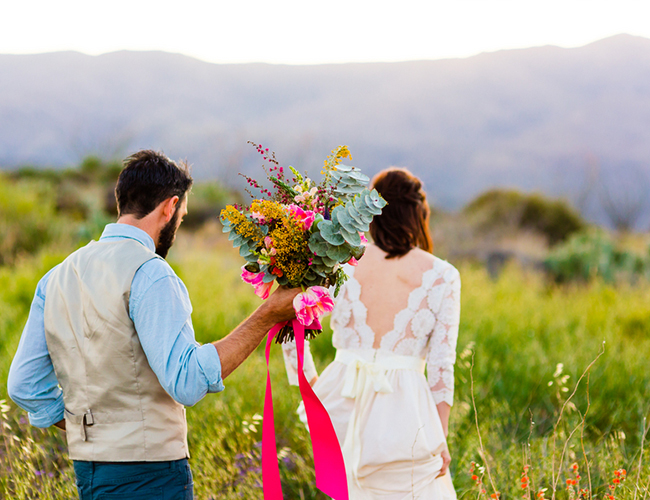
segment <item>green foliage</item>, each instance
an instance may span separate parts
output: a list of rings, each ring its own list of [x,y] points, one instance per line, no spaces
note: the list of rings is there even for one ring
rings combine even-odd
[[[587,397],[587,379],[583,380],[558,429],[555,466],[557,472],[560,453],[567,439],[568,444],[558,486],[562,491],[570,463],[577,461],[586,478],[586,463],[582,455],[579,431],[568,441],[569,433],[580,423],[580,415],[587,412],[584,441],[591,468],[594,494],[600,498],[605,492],[614,469],[621,467],[636,472],[643,419],[649,412],[650,376],[645,368],[650,337],[638,331],[647,314],[650,286],[643,280],[633,287],[623,284],[615,287],[596,280],[585,286],[549,287],[542,276],[526,274],[510,266],[495,284],[481,271],[462,267],[463,291],[459,352],[456,373],[456,403],[452,411],[450,448],[455,455],[456,485],[460,493],[477,493],[468,473],[470,461],[484,462],[480,457],[470,394],[470,362],[474,351],[474,391],[483,441],[497,486],[505,498],[522,494],[517,480],[522,471],[525,452],[535,487],[549,488],[552,465],[552,434],[562,406],[582,372],[597,355],[605,340],[605,353],[592,368],[588,382],[590,397]],[[618,498],[632,498],[633,489],[617,492]],[[563,364],[562,378],[554,376],[559,363]],[[570,377],[559,385],[564,374]],[[643,471],[644,485],[648,477]],[[560,491],[559,498],[568,498]]]
[[[0,400],[0,427],[2,458],[2,463],[8,469],[0,474],[0,490],[5,498],[20,500],[67,498],[76,497],[74,473],[66,457],[61,454],[54,454],[52,448],[64,449],[64,434],[52,429],[44,432],[26,425],[24,416],[16,420],[16,415],[11,415],[11,408],[4,400]]]
[[[521,495],[519,480],[526,452],[533,488],[551,488],[552,434],[559,412],[584,368],[597,356],[605,340],[605,353],[592,368],[589,378],[589,404],[583,441],[589,460],[594,493],[602,499],[614,469],[624,467],[635,478],[640,448],[640,430],[650,409],[650,373],[647,368],[650,285],[642,278],[633,286],[623,282],[613,285],[597,278],[583,285],[550,285],[544,277],[508,266],[495,282],[481,268],[459,266],[463,282],[461,324],[457,351],[455,403],[451,415],[449,444],[453,460],[452,471],[459,498],[472,498],[477,492],[468,472],[471,461],[486,463],[480,456],[470,389],[470,366],[474,355],[473,381],[480,427],[488,464],[503,499]],[[208,396],[188,412],[191,459],[197,499],[261,498],[260,447],[261,433],[258,415],[262,414],[266,368],[262,345],[243,365],[225,380],[225,392]],[[226,240],[208,248],[193,239],[191,244],[174,246],[170,258],[190,293],[194,309],[192,318],[198,340],[205,343],[224,337],[261,302],[238,276],[241,259]],[[71,463],[67,459],[61,432],[29,428],[24,413],[8,401],[7,422],[11,427],[0,446],[0,495],[9,498],[74,498]],[[314,487],[313,467],[307,434],[294,413],[299,401],[298,389],[287,384],[280,348],[272,347],[271,368],[283,487],[287,498],[325,499]],[[22,329],[37,280],[64,255],[44,256],[20,261],[15,268],[0,268],[0,374],[4,380]],[[557,430],[555,470],[565,441],[587,409],[587,379],[583,379]],[[569,440],[558,484],[558,498],[569,498],[563,488],[570,462],[578,461],[583,477],[587,475],[578,432]],[[333,359],[332,333],[325,323],[325,332],[310,343],[319,372]],[[631,484],[615,493],[619,499],[633,499]],[[645,461],[641,477],[644,484],[649,478]],[[0,384],[0,398],[6,397],[5,383]]]
[[[51,186],[46,183],[32,180],[15,182],[0,174],[0,265],[13,264],[20,255],[33,254],[56,239],[59,232],[65,231],[65,222],[56,216],[55,195]]]
[[[217,221],[222,210],[226,205],[231,203],[240,202],[239,195],[228,189],[218,182],[202,182],[194,185],[189,196],[188,203],[188,213],[184,218],[183,227],[190,230],[197,229],[210,220]]]
[[[365,186],[368,185],[370,179],[358,169],[356,167],[339,164],[336,168],[330,171],[329,174],[335,183],[334,193],[345,201],[349,200]]]
[[[550,245],[563,241],[570,235],[584,228],[585,224],[579,215],[565,202],[561,200],[551,200],[539,194],[526,194],[511,190],[494,189],[481,195],[473,201],[464,209],[464,213],[476,219],[479,229],[486,231],[492,231],[498,228],[511,228],[528,230],[540,233],[546,237]]]
[[[605,232],[598,230],[576,233],[564,243],[555,247],[544,262],[549,273],[557,282],[567,282],[576,280],[586,281],[595,277],[599,277],[608,282],[623,281],[634,281],[650,272],[650,253],[644,256],[637,255],[629,251],[619,249],[612,240]]]

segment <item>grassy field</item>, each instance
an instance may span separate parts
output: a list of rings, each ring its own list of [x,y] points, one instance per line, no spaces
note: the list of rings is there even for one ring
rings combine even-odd
[[[558,498],[572,498],[565,481],[575,477],[568,468],[576,461],[581,472],[580,487],[586,488],[590,479],[593,497],[644,498],[647,491],[634,492],[638,470],[644,486],[650,478],[646,455],[641,457],[644,417],[648,414],[650,385],[648,326],[650,322],[650,285],[644,282],[616,287],[599,283],[558,287],[547,282],[541,275],[509,266],[497,281],[491,281],[481,267],[459,265],[463,282],[455,400],[451,418],[449,443],[453,460],[452,470],[459,497],[472,498],[494,494],[491,486],[482,494],[469,473],[472,461],[481,466],[473,471],[488,485],[487,464],[500,498],[535,497],[541,488],[546,498],[552,498],[555,480]],[[200,499],[261,498],[260,444],[265,365],[261,348],[227,380],[225,392],[207,397],[188,412],[196,497]],[[258,299],[238,277],[240,259],[218,235],[205,233],[191,238],[182,234],[169,259],[188,287],[194,308],[193,321],[198,340],[204,343],[224,336],[258,305]],[[4,381],[0,393],[6,401],[0,412],[5,422],[0,450],[0,489],[6,498],[74,498],[74,483],[63,435],[59,431],[33,429],[26,423],[26,415],[7,399]],[[314,489],[309,438],[294,413],[299,401],[298,389],[288,386],[279,347],[273,350],[272,368],[281,469],[286,499],[327,498]],[[43,253],[19,260],[14,267],[0,267],[0,377],[5,381],[37,281],[50,267],[63,258],[64,253]],[[311,345],[319,370],[334,358],[329,329]],[[627,468],[628,479],[612,493],[608,487],[616,469]],[[481,451],[472,402],[470,371],[472,360],[475,404],[485,453]],[[573,398],[565,405],[580,375],[604,348],[604,352],[579,385]],[[530,488],[522,489],[520,479],[525,464],[529,465]]]

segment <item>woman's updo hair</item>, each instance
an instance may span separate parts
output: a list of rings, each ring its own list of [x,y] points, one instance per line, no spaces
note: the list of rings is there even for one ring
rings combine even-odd
[[[370,233],[376,245],[386,253],[388,259],[403,256],[413,248],[418,247],[430,253],[434,250],[429,228],[429,221],[430,209],[420,180],[405,168],[391,167],[380,172],[373,178],[371,184],[388,203],[383,209],[381,215],[375,216],[370,226]]]

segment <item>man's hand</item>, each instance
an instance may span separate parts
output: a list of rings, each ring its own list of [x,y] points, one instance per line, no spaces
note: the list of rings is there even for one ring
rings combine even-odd
[[[274,291],[260,308],[261,309],[265,309],[264,313],[269,315],[274,325],[281,322],[291,320],[296,317],[293,305],[293,300],[302,290],[299,288],[289,288],[281,286]]]

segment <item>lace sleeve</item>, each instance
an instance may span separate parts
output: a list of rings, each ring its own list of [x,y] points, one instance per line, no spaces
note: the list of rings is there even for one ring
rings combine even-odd
[[[282,346],[285,365],[290,386],[291,385],[298,386],[297,355],[295,340],[283,344]],[[304,374],[308,382],[318,375],[314,363],[310,350],[309,341],[305,341],[304,366]]]
[[[460,275],[454,267],[450,267],[444,274],[445,289],[438,312],[432,311],[436,317],[436,321],[430,342],[427,357],[427,377],[434,401],[438,404],[446,401],[451,407],[453,403],[454,383],[454,373],[453,368],[456,357],[456,347],[458,334],[460,311]]]

